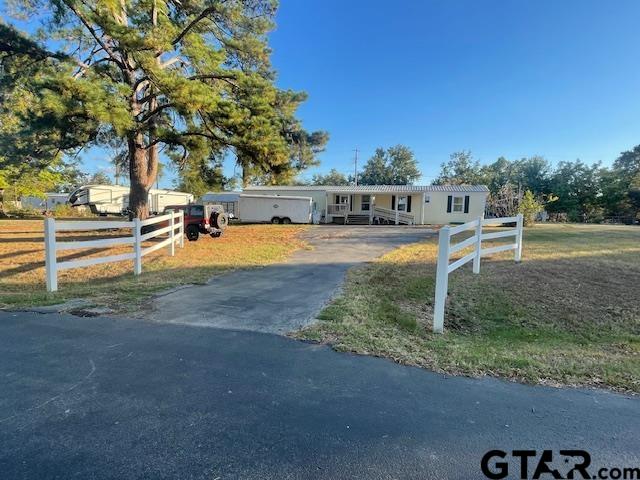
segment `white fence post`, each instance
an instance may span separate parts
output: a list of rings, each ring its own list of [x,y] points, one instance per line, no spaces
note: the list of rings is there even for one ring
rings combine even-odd
[[[170,256],[175,256],[175,231],[174,216],[174,212],[173,210],[169,210],[170,216],[169,222],[170,230],[169,235],[170,239],[169,248],[169,252]]]
[[[521,261],[522,252],[523,230],[523,215],[518,213],[517,218],[517,222],[516,230],[517,228],[516,243],[515,256],[514,256],[516,263]]]
[[[436,333],[442,333],[443,331],[445,305],[448,286],[448,270],[449,258],[450,236],[450,227],[447,226],[440,229],[439,234],[439,241],[435,293],[433,331]]]
[[[398,225],[399,223],[399,212],[396,208],[395,213],[395,225]],[[396,207],[397,209],[397,206]]]
[[[46,287],[48,292],[54,292],[58,290],[57,279],[56,239],[56,235],[55,218],[46,218],[44,222],[45,248],[45,259],[46,281]]]
[[[180,223],[179,234],[179,244],[180,248],[184,248],[184,211],[180,209],[179,214]]]
[[[133,220],[134,224],[134,250],[135,254],[134,263],[134,274],[139,276],[142,272],[142,252],[141,225],[141,221],[138,217]]]
[[[478,274],[480,273],[481,256],[482,248],[482,242],[483,220],[482,216],[478,218],[478,224],[476,228],[475,234],[476,238],[475,247],[475,256],[473,262],[473,273]]]

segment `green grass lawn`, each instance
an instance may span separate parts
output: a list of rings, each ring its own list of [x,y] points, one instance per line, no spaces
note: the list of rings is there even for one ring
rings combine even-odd
[[[530,383],[595,386],[640,393],[640,227],[560,224],[534,226],[525,230],[523,262],[516,265],[510,252],[483,259],[481,275],[473,275],[470,263],[450,275],[444,335],[431,334],[437,239],[397,249],[373,264],[350,271],[343,294],[321,313],[319,322],[299,333],[299,337],[329,343],[339,350],[388,357],[396,361],[454,374],[499,376]]]

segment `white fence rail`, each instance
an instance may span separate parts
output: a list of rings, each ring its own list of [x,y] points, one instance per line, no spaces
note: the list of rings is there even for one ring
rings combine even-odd
[[[143,221],[136,219],[132,221],[69,221],[57,222],[52,218],[45,219],[44,231],[45,235],[45,259],[47,291],[54,292],[58,290],[58,271],[66,269],[76,268],[105,263],[133,260],[134,274],[139,275],[142,271],[142,257],[163,247],[168,247],[169,255],[174,256],[176,242],[182,248],[184,244],[184,220],[182,211],[178,211],[159,216],[149,218]],[[92,248],[107,248],[121,245],[133,245],[133,252],[106,256],[58,262],[56,253],[60,251]],[[57,241],[56,232],[78,231],[113,230],[111,229],[132,229],[131,235],[127,236],[93,240],[71,241]],[[159,236],[168,233],[168,238],[143,249],[143,242]],[[152,230],[143,234],[142,227],[156,224],[161,222],[168,222],[167,226]]]
[[[445,226],[439,231],[439,240],[434,308],[433,332],[443,333],[444,316],[448,285],[448,275],[468,262],[473,262],[473,272],[479,275],[480,271],[481,258],[499,252],[514,250],[514,261],[521,262],[522,248],[523,216],[520,214],[513,217],[508,217],[488,219],[479,218],[470,222],[453,227]],[[482,249],[482,241],[500,239],[509,237],[515,237],[512,243]],[[516,223],[516,228],[497,232],[483,233],[483,227],[490,225],[503,225],[508,223]],[[451,243],[451,237],[473,229],[474,235],[456,244]],[[474,245],[473,251],[451,263],[450,258],[453,254]]]

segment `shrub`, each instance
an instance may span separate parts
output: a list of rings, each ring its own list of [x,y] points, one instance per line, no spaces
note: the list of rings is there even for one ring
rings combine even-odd
[[[524,195],[520,203],[517,211],[523,215],[524,225],[527,226],[534,224],[537,214],[541,212],[543,208],[542,204],[538,201],[530,190],[527,190]]]
[[[90,212],[86,208],[78,207],[73,207],[68,204],[59,204],[54,207],[52,212],[54,217],[58,218],[69,217],[85,217],[90,216]]]

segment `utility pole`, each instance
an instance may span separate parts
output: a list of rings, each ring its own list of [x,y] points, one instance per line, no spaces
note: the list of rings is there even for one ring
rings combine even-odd
[[[355,151],[354,168],[354,178],[355,186],[358,186],[358,155],[359,151],[357,147],[354,151]]]

